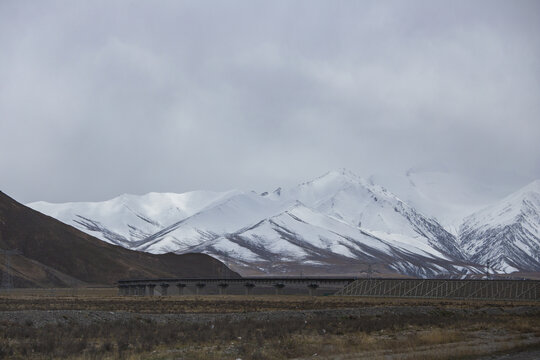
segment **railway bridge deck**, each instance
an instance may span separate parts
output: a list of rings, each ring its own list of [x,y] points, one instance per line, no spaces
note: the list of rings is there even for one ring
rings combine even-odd
[[[498,280],[446,279],[390,279],[339,277],[270,277],[218,278],[137,279],[118,280],[119,295],[155,296],[201,294],[270,294],[274,293],[278,295],[295,294],[328,295],[371,297],[417,298],[428,299],[500,300],[540,301],[540,280]]]

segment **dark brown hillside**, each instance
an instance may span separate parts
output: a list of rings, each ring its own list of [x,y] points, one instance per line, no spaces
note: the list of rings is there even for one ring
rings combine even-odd
[[[57,220],[26,207],[0,192],[0,249],[20,249],[23,255],[13,256],[12,265],[15,286],[68,286],[78,284],[112,284],[120,278],[173,277],[201,277],[224,276],[238,277],[239,275],[231,271],[219,261],[207,255],[201,254],[186,254],[182,255],[170,254],[156,255],[128,250],[118,246],[111,245],[78,230]],[[2,258],[0,266],[4,271],[4,262]]]

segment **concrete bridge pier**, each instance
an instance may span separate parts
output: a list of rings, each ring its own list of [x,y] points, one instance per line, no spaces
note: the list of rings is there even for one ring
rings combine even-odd
[[[250,282],[244,284],[245,290],[245,295],[251,295],[252,291],[255,286],[255,284]]]
[[[307,286],[309,291],[309,295],[312,296],[314,296],[319,285],[315,283],[312,283]]]
[[[281,283],[277,283],[273,285],[275,287],[275,291],[276,295],[282,295],[283,291],[283,289],[285,286],[285,284]]]
[[[148,295],[150,296],[154,296],[155,292],[155,289],[156,285],[154,284],[149,284],[147,285],[148,289]]]
[[[184,289],[186,286],[186,284],[182,283],[177,283],[176,285],[178,289],[178,293],[179,295],[183,295],[184,291]]]
[[[169,284],[167,283],[163,283],[160,285],[161,289],[161,296],[167,296],[168,294],[168,290]]]
[[[219,294],[221,295],[226,294],[226,290],[229,285],[226,283],[219,283],[218,286],[219,290]]]
[[[206,284],[202,282],[200,282],[196,284],[196,294],[199,295],[201,290],[206,286]]]

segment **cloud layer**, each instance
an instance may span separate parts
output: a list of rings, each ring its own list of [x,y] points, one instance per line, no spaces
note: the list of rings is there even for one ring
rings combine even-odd
[[[102,200],[123,193],[237,188],[262,190],[306,180],[331,169],[346,167],[365,177],[377,172],[402,172],[413,166],[459,173],[480,181],[516,187],[540,177],[540,4],[536,1],[342,1],[338,2],[296,1],[164,1],[28,2],[16,0],[0,2],[0,189],[22,201]]]

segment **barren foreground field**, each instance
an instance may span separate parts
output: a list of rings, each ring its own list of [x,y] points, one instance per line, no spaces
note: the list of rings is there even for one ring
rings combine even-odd
[[[540,303],[483,302],[383,299],[348,297],[243,296],[123,297],[115,296],[115,289],[80,289],[75,290],[24,290],[0,295],[0,358],[29,359],[118,359],[287,359],[292,358],[317,359],[540,359]]]

